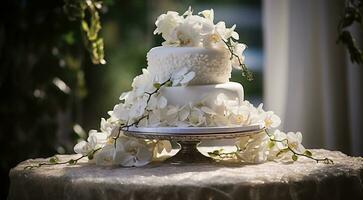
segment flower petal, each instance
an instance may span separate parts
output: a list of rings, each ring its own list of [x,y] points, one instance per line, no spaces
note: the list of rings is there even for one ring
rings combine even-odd
[[[87,155],[89,150],[88,145],[89,144],[85,141],[82,141],[78,143],[74,146],[74,152],[76,152],[78,154]]]

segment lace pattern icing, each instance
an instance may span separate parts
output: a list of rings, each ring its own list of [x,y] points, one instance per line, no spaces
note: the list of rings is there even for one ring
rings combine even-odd
[[[228,82],[231,76],[232,67],[228,52],[223,50],[213,49],[209,49],[193,47],[157,47],[152,49],[151,49],[147,55],[148,67],[149,72],[155,75],[156,79],[162,80],[169,76],[171,72],[178,69],[183,67],[187,67],[190,71],[194,71],[196,74],[195,78],[188,85],[194,85],[213,84],[224,83]]]

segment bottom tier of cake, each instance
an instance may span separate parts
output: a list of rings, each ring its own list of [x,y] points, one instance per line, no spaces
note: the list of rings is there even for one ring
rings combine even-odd
[[[213,102],[217,99],[217,96],[223,95],[226,100],[234,100],[237,102],[241,102],[244,98],[244,94],[242,85],[238,83],[234,82],[226,82],[228,83],[218,84],[202,85],[190,86],[182,87],[184,86],[176,87],[166,87],[161,89],[161,95],[165,97],[168,101],[168,105],[181,106],[188,104],[195,104],[202,103],[206,105],[210,105],[212,107]]]

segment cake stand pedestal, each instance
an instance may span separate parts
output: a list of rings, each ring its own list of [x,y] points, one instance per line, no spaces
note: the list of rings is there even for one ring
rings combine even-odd
[[[262,125],[250,125],[252,126],[238,127],[186,127],[182,128],[178,127],[157,127],[153,128],[145,127],[131,127],[124,131],[125,135],[138,138],[146,139],[167,140],[177,142],[180,146],[180,150],[173,156],[165,161],[172,164],[195,163],[210,163],[215,161],[212,158],[205,156],[199,152],[197,148],[198,144],[203,140],[207,140],[230,139],[257,134],[265,130]]]

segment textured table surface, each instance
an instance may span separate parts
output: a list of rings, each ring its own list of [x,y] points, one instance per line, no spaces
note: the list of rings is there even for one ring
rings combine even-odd
[[[312,150],[316,157],[328,157],[334,160],[334,164],[318,164],[314,161],[302,158],[294,163],[285,163],[269,162],[251,165],[203,164],[173,165],[160,163],[156,163],[139,168],[103,167],[88,163],[83,159],[75,166],[68,165],[46,166],[30,170],[24,170],[25,165],[34,164],[44,161],[44,159],[26,160],[10,171],[11,184],[8,199],[106,199],[110,200],[115,199],[234,199],[357,199],[363,199],[363,158],[357,157],[350,157],[340,152],[323,150]],[[59,156],[61,160],[71,159],[72,155]]]

